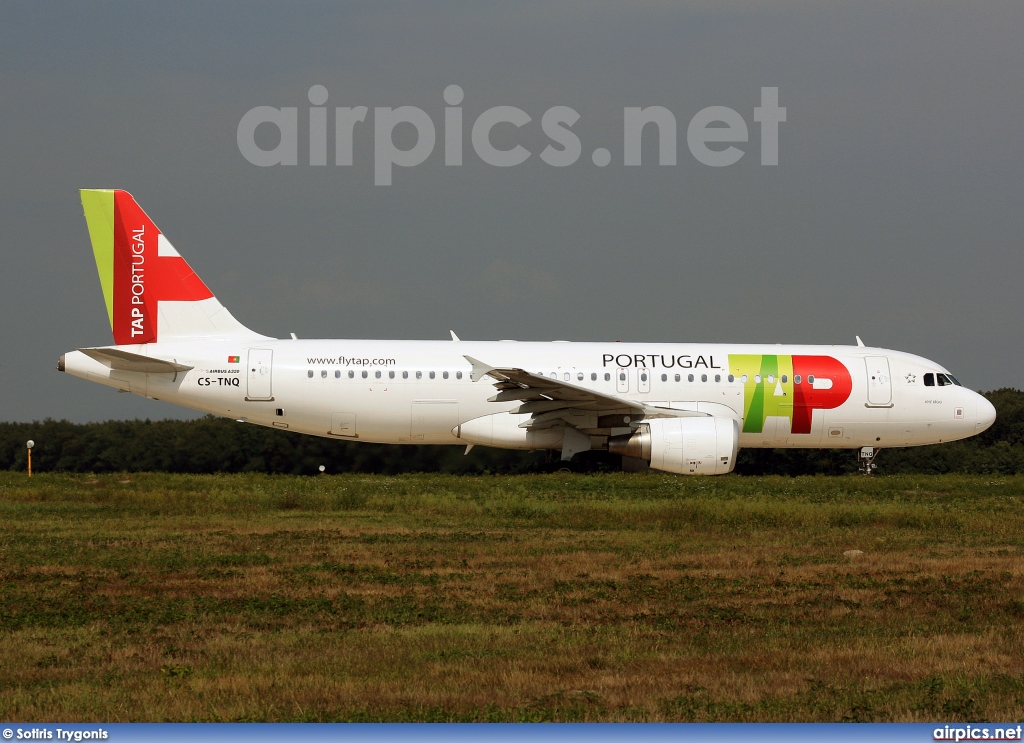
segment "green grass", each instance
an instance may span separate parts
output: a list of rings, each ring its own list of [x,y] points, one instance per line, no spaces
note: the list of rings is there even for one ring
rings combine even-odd
[[[764,478],[687,478],[658,475],[439,476],[77,475],[1,473],[0,478],[0,718],[23,720],[934,720],[1019,719],[1024,713],[1024,478],[948,476]]]

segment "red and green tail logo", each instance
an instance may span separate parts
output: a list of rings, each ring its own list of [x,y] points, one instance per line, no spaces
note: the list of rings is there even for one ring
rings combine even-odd
[[[158,338],[159,302],[164,301],[198,301],[213,297],[212,293],[178,253],[127,191],[119,190],[81,190],[81,196],[115,343],[119,345],[155,342]]]
[[[743,433],[762,433],[767,418],[771,416],[789,418],[792,434],[811,434],[812,414],[815,409],[834,409],[846,402],[852,392],[852,380],[849,370],[838,360],[830,356],[766,355],[737,355],[729,354],[729,371],[744,383],[744,406]]]

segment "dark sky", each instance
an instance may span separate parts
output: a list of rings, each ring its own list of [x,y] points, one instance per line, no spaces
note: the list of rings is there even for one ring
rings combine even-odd
[[[238,320],[259,331],[277,336],[444,339],[452,327],[465,339],[852,343],[857,333],[870,345],[916,352],[949,367],[969,388],[1024,387],[1024,251],[1024,43],[1024,3],[708,1],[689,3],[653,2],[168,4],[7,2],[0,6],[0,244],[5,265],[0,275],[0,420],[161,417],[186,413],[60,374],[53,367],[62,351],[112,342],[77,190],[83,187],[128,189]],[[392,187],[374,186],[373,107],[417,106],[428,113],[438,130],[438,144],[424,165],[395,169]],[[328,107],[368,105],[367,123],[357,127],[352,167],[307,165],[308,88],[319,83],[329,90]],[[238,152],[235,129],[245,112],[258,105],[299,107],[299,165],[257,168]],[[697,111],[713,105],[735,108],[751,131],[740,162],[720,169],[700,164],[687,149],[686,126]],[[678,120],[678,162],[659,167],[654,130],[645,132],[642,167],[623,166],[623,108],[664,105]],[[482,163],[470,146],[469,129],[485,108],[516,105],[534,119],[518,131],[506,123],[493,130],[496,146],[521,144],[534,154],[522,165],[501,169]],[[575,108],[583,156],[567,168],[542,163],[541,115],[554,105]],[[761,166],[754,113],[762,87],[777,87],[788,120],[780,125],[779,166]],[[464,89],[464,166],[445,167],[443,155],[444,88],[453,83]],[[598,146],[611,150],[612,164],[598,168],[590,156]],[[403,148],[414,141],[407,124],[394,133]]]

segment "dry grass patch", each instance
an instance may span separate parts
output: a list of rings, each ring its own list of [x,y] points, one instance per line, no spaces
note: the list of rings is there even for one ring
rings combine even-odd
[[[24,477],[7,473],[0,481],[0,717],[27,720],[837,720],[1013,719],[1024,713],[1024,561],[1024,480],[955,477],[837,478],[677,478],[662,476],[392,477],[136,476]]]

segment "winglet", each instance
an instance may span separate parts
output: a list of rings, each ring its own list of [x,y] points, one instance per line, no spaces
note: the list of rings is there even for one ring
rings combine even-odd
[[[471,364],[472,368],[470,375],[472,381],[478,381],[495,370],[495,368],[479,360],[464,354],[464,358]]]
[[[857,343],[858,347],[865,347],[864,343],[859,336],[855,336],[856,338]]]
[[[453,330],[450,330],[452,341],[460,341],[460,339]]]

